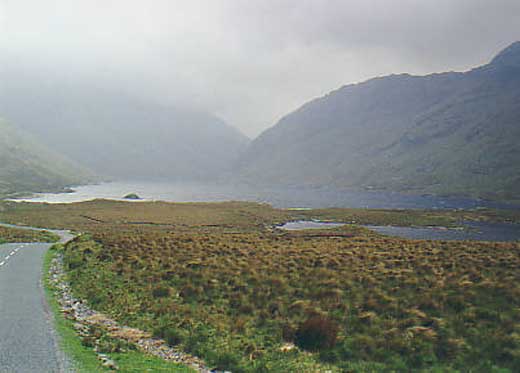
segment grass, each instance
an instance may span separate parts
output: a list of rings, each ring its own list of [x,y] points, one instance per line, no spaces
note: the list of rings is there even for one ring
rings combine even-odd
[[[59,241],[59,236],[51,232],[47,231],[38,231],[0,226],[0,243],[34,242],[42,242],[53,243]]]
[[[44,264],[44,281],[46,298],[54,317],[54,324],[59,336],[60,346],[65,354],[70,358],[75,369],[80,373],[90,373],[110,370],[102,366],[93,349],[84,345],[74,329],[72,321],[65,318],[55,297],[53,285],[50,280],[49,269],[52,260],[60,249],[61,245],[55,245],[45,253]],[[111,353],[110,356],[117,364],[120,372],[174,372],[185,373],[194,372],[190,368],[164,361],[158,358],[146,355],[137,351],[121,352]]]
[[[409,226],[439,226],[454,227],[464,220],[492,222],[505,222],[520,223],[520,210],[499,210],[487,209],[465,210],[416,210],[353,209],[337,208],[306,210],[290,210],[276,209],[266,204],[242,202],[200,203],[141,202],[137,204],[119,201],[95,200],[71,204],[53,204],[0,201],[0,221],[57,229],[63,228],[88,231],[101,224],[110,225],[127,225],[144,227],[173,228],[180,230],[190,227],[232,229],[246,229],[254,230],[292,220],[312,218],[359,224]]]
[[[235,355],[230,364],[238,371],[256,370],[259,364],[276,363],[288,369],[302,359],[303,354],[281,355],[276,351],[285,340],[292,341],[301,324],[314,315],[323,315],[342,326],[335,347],[314,355],[314,362],[332,363],[342,370],[351,362],[373,361],[391,368],[422,369],[440,364],[455,369],[469,366],[480,369],[476,355],[485,364],[497,364],[511,367],[519,363],[515,357],[519,346],[515,340],[516,326],[520,318],[518,308],[520,255],[518,244],[486,243],[459,243],[409,241],[366,235],[361,229],[348,239],[309,238],[302,234],[241,234],[233,235],[123,231],[98,232],[91,238],[84,236],[68,245],[64,255],[76,291],[98,308],[129,324],[152,330],[168,327],[176,328],[180,345],[189,351],[203,356],[215,365],[225,352]],[[247,358],[247,351],[264,357],[252,363]]]
[[[210,366],[237,372],[299,371],[484,371],[509,372],[520,365],[520,243],[410,240],[381,236],[357,225],[350,225],[326,231],[285,232],[271,228],[274,224],[301,218],[313,218],[360,222],[372,224],[445,225],[467,216],[476,219],[515,219],[516,215],[478,211],[423,211],[334,209],[303,211],[276,210],[267,205],[239,202],[182,204],[93,201],[69,205],[39,205],[21,204],[4,208],[0,219],[86,232],[63,248],[64,260],[75,295],[89,301],[92,307],[126,324],[164,336],[173,344],[206,360]],[[324,344],[306,344],[300,340],[305,335],[319,335]],[[287,342],[297,343],[302,349],[282,349]],[[318,317],[322,322],[310,322]]]
[[[52,259],[55,257],[59,246],[56,245],[47,251],[44,258],[44,267],[43,267],[45,291],[47,301],[54,317],[54,325],[60,337],[60,346],[65,354],[71,358],[79,372],[94,372],[103,369],[93,350],[83,346],[80,339],[73,329],[73,322],[65,318],[61,312],[59,304],[55,298],[53,285],[50,279],[49,271]]]

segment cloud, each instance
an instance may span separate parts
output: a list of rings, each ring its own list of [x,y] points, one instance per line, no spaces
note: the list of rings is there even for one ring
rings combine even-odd
[[[255,1],[197,0],[176,1],[168,0],[48,0],[44,2],[29,0],[0,0],[0,56],[3,66],[9,66],[10,73],[44,75],[55,79],[80,80],[111,86],[160,102],[181,102],[214,112],[249,135],[254,135],[306,101],[345,84],[395,72],[425,73],[448,70],[465,70],[488,61],[499,50],[520,37],[520,3],[516,0],[358,0],[259,0]]]

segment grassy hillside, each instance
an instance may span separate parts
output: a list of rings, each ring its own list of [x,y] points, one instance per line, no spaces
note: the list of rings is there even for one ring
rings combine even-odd
[[[92,174],[42,145],[32,137],[8,124],[0,119],[0,197],[33,192],[60,190],[68,185],[81,183],[93,179]]]
[[[423,193],[446,194],[520,201],[520,167],[520,149],[518,145],[520,138],[520,43],[516,43],[501,53],[489,64],[465,73],[447,73],[424,76],[396,75],[373,79],[363,83],[343,87],[321,98],[311,101],[286,117],[253,141],[240,164],[242,179],[267,184],[326,185]]]
[[[510,243],[407,240],[381,236],[355,225],[325,231],[289,232],[273,229],[274,224],[302,216],[349,221],[356,219],[366,223],[447,224],[463,217],[474,219],[518,219],[494,212],[426,211],[345,210],[341,209],[301,211],[279,210],[255,203],[130,203],[111,201],[93,201],[69,205],[22,204],[4,203],[0,220],[63,227],[88,232],[66,246],[64,253],[74,291],[93,306],[126,324],[148,330],[189,352],[204,357],[210,366],[235,372],[402,371],[452,371],[513,372],[520,363],[520,343],[518,325],[520,321],[520,243]]]

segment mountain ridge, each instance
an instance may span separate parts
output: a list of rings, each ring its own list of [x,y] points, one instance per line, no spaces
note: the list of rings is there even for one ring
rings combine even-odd
[[[520,43],[514,43],[496,56],[489,64],[464,72],[448,72],[417,76],[406,74],[396,74],[342,87],[307,103],[283,118],[253,141],[238,164],[240,179],[264,184],[321,185],[402,191],[421,193],[466,195],[483,198],[520,198],[520,194],[515,185],[520,176],[513,166],[520,161],[520,151],[516,149],[514,139],[520,139],[520,100]]]

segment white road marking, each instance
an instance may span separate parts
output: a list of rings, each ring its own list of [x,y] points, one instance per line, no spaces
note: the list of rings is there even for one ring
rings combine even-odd
[[[0,267],[6,264],[8,260],[18,252],[21,247],[25,246],[26,245],[21,245],[21,246],[16,248],[13,250],[6,256],[2,262],[0,262]]]

